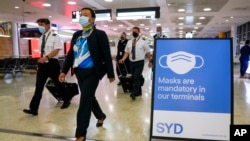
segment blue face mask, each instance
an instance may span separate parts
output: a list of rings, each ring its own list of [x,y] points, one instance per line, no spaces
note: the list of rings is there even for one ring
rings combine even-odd
[[[82,27],[87,27],[85,26],[89,25],[89,18],[85,16],[81,16],[79,19],[79,23],[80,23]]]
[[[38,28],[41,34],[42,32],[42,34],[45,33],[45,27],[43,26],[39,26]]]

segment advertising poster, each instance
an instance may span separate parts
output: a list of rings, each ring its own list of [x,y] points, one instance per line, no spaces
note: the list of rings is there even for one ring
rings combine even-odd
[[[12,23],[10,22],[0,22],[0,37],[10,37],[11,36],[12,28]]]
[[[152,100],[151,129],[151,138],[179,138],[188,139],[211,140],[229,140],[230,125],[232,122],[232,113],[233,82],[231,40],[226,38],[222,39],[156,39],[155,43],[154,58],[154,70]]]

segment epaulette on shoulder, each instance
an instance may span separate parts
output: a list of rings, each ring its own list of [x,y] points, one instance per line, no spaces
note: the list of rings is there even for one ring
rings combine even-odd
[[[55,34],[52,34],[52,36],[56,36],[58,34],[53,33]]]

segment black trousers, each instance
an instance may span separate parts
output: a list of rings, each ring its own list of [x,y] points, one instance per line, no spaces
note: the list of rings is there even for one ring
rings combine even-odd
[[[144,66],[144,60],[140,60],[142,61],[131,62],[130,65],[131,72],[132,76],[133,83],[132,90],[132,94],[136,96],[140,94],[141,92],[141,87],[143,82],[142,81],[142,76],[143,78],[142,74]]]
[[[63,97],[64,102],[69,102],[70,98],[70,95],[66,93],[65,92],[65,88],[62,82],[61,84],[58,79],[60,72],[60,67],[59,63],[57,59],[50,59],[48,63],[40,64],[38,64],[38,68],[36,78],[36,86],[34,94],[30,103],[30,109],[36,111],[38,111],[40,103],[42,96],[43,90],[48,78],[50,77],[53,81],[54,82],[56,87],[59,91],[59,94],[63,96],[62,99]]]
[[[79,137],[84,136],[86,137],[87,131],[87,129],[89,125],[91,114],[92,111],[94,115],[97,119],[102,119],[104,115],[104,114],[95,96],[95,93],[99,83],[99,79],[95,72],[96,71],[92,68],[86,69],[82,69],[76,68],[78,69],[74,69],[75,74],[77,78],[79,87],[81,92],[80,101],[79,107],[77,113],[77,126],[75,134],[75,137]]]

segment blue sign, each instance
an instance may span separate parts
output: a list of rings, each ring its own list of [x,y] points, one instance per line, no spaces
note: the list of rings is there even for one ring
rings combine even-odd
[[[153,136],[176,137],[206,139],[211,139],[226,140],[230,137],[227,134],[231,120],[232,104],[232,86],[232,62],[231,39],[170,39],[157,39],[155,44],[154,57],[153,97],[152,106],[153,113],[152,134]],[[179,125],[181,133],[177,134],[171,134],[169,128],[165,128],[165,125]],[[215,133],[217,128],[223,128],[220,126],[228,126],[223,133]],[[208,124],[207,117],[212,116],[209,118],[217,118],[214,122]],[[211,129],[204,125],[203,129],[199,126],[205,122]],[[200,135],[194,135],[198,132],[192,134],[191,130],[200,132]],[[192,128],[184,125],[188,123],[193,123]],[[223,122],[223,124],[219,126],[219,122]],[[176,116],[183,116],[177,118]],[[197,122],[198,119],[201,122]],[[195,128],[197,125],[197,131]],[[169,132],[164,132],[165,130]]]

